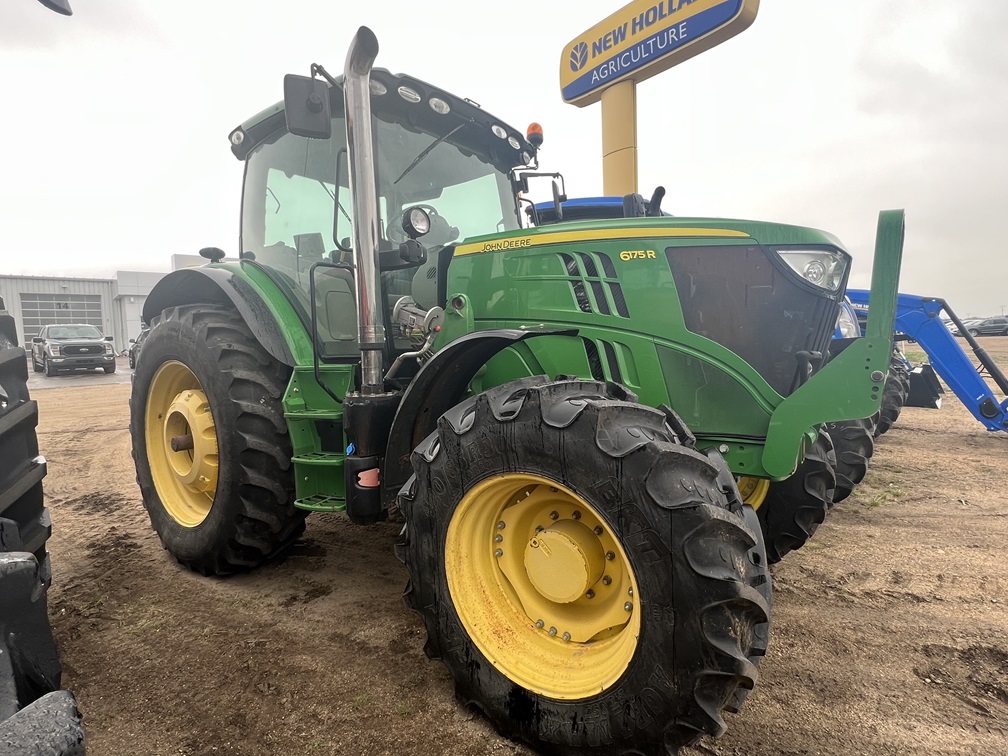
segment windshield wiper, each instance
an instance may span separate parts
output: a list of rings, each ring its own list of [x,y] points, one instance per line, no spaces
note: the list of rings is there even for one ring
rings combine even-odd
[[[318,182],[334,202],[339,210],[346,219],[348,221],[352,223],[352,220],[337,198],[334,192],[328,187],[324,181],[317,179]]]
[[[426,157],[433,149],[460,130],[464,126],[468,123],[468,121],[461,123],[449,132],[437,139],[421,152],[417,156],[394,182],[394,185],[399,183],[402,179]]]

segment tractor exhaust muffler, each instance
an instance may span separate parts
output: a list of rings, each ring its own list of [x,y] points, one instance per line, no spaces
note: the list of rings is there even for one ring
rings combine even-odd
[[[385,345],[385,332],[378,285],[377,253],[380,236],[370,98],[370,73],[379,49],[377,38],[369,28],[361,26],[350,44],[344,70],[344,94],[349,160],[349,188],[354,215],[352,248],[354,257],[358,322],[358,337],[362,358],[361,394],[375,394],[383,392],[383,356]]]

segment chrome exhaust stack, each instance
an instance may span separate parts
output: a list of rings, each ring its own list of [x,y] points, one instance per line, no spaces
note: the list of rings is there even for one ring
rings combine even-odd
[[[352,244],[355,269],[358,333],[362,364],[361,394],[377,394],[383,391],[383,355],[386,337],[380,300],[377,259],[380,235],[378,199],[376,189],[375,158],[370,101],[370,74],[379,49],[377,38],[369,28],[361,26],[350,44],[344,70],[344,93],[349,171],[349,186],[354,218]]]

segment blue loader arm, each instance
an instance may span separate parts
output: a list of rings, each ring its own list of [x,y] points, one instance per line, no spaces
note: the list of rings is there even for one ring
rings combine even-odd
[[[897,300],[895,329],[918,342],[927,354],[932,367],[979,422],[991,431],[1008,431],[1008,398],[999,401],[974,364],[939,317],[943,310],[957,326],[979,360],[981,367],[985,369],[1003,393],[1008,394],[1008,380],[989,355],[968,332],[959,319],[943,299],[900,293]],[[847,295],[855,308],[868,305],[869,291],[848,288]]]

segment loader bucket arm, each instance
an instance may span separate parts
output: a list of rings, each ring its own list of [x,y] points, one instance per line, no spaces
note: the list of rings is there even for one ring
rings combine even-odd
[[[871,299],[866,336],[856,340],[780,404],[771,415],[763,457],[764,470],[774,479],[788,477],[795,469],[802,451],[802,436],[795,430],[812,428],[826,418],[833,420],[861,419],[870,416],[879,409],[890,358],[904,236],[904,212],[900,210],[882,211],[879,216],[873,265]]]
[[[900,293],[897,300],[895,330],[916,341],[928,356],[930,365],[978,421],[991,431],[1008,431],[1008,399],[999,400],[959,343],[942,322],[940,315],[944,311],[956,325],[976,356],[982,369],[986,371],[1003,393],[1008,394],[1008,379],[990,356],[969,332],[944,299]],[[865,307],[874,296],[865,290],[848,290],[847,295],[854,306]]]

